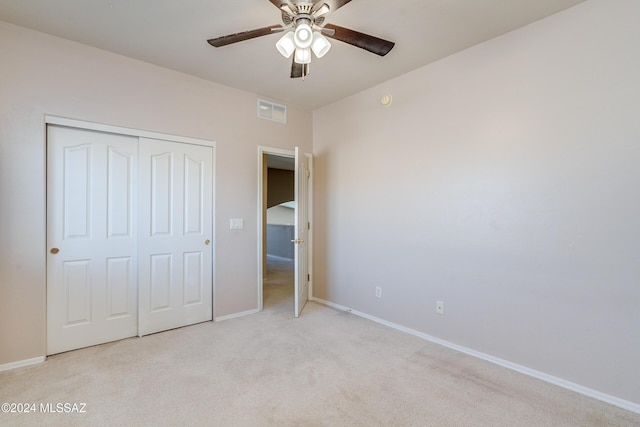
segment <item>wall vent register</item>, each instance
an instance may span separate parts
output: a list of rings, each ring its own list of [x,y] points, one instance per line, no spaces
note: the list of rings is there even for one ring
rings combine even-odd
[[[286,106],[259,99],[258,98],[257,109],[257,116],[260,118],[277,122],[282,123],[286,123],[287,110]]]

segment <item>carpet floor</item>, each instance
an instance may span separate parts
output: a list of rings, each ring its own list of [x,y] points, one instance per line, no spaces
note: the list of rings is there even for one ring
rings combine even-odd
[[[0,402],[35,405],[35,411],[28,413],[0,413],[0,425],[15,426],[57,425],[66,426],[503,426],[640,426],[640,415],[627,411],[343,312],[310,302],[299,319],[294,319],[292,275],[286,263],[270,263],[264,291],[264,311],[255,315],[219,322],[209,322],[138,338],[133,338],[52,356],[45,363],[0,373]]]

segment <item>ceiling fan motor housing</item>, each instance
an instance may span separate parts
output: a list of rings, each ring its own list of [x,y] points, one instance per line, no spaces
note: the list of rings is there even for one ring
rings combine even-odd
[[[324,21],[325,17],[323,16],[329,9],[328,5],[324,5],[319,9],[315,11],[313,10],[314,4],[310,2],[300,2],[295,4],[295,11],[290,8],[290,7],[283,5],[282,9],[282,20],[285,26],[292,26],[297,27],[302,21],[306,21],[311,27],[316,26],[320,26]]]
[[[313,3],[311,2],[300,2],[295,4],[299,14],[311,14],[313,7]]]

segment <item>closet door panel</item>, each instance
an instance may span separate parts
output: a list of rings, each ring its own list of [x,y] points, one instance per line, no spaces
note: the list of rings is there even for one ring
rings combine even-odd
[[[47,355],[133,336],[137,334],[137,288],[136,284],[137,250],[134,219],[136,214],[133,204],[136,188],[137,138],[121,135],[61,126],[48,125],[47,133]]]
[[[140,163],[140,195],[139,199],[140,215],[140,260],[139,291],[140,335],[147,334],[205,321],[212,320],[212,268],[213,172],[213,149],[209,147],[154,139],[141,138],[139,143]]]

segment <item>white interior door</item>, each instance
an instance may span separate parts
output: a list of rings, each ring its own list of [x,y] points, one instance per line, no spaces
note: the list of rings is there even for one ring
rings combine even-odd
[[[295,209],[295,223],[294,240],[295,246],[294,251],[295,299],[294,315],[298,318],[304,306],[308,300],[309,292],[309,283],[308,234],[309,220],[308,205],[308,182],[310,174],[307,158],[304,154],[300,153],[298,147],[295,147],[295,164],[294,179]]]
[[[49,125],[47,129],[47,242],[49,250],[47,256],[47,355],[133,336],[137,333],[137,300],[136,215],[134,202],[136,195],[137,138],[114,134]]]
[[[139,144],[140,165],[139,170],[139,208],[140,212],[139,253],[139,335],[143,335],[205,321],[212,320],[212,248],[213,186],[212,182],[213,160],[213,148],[209,147],[145,138],[141,138]]]

